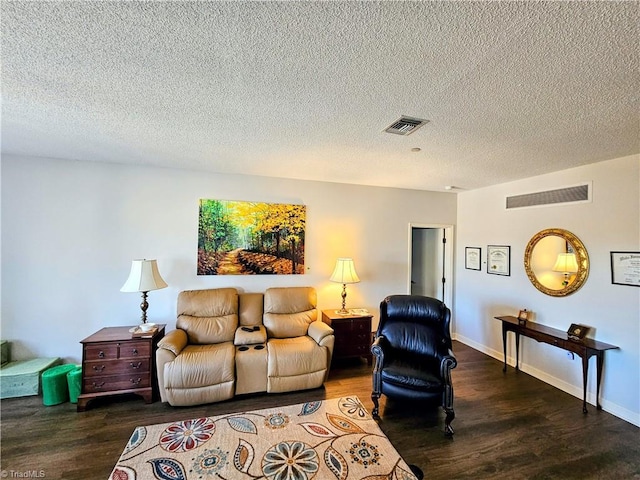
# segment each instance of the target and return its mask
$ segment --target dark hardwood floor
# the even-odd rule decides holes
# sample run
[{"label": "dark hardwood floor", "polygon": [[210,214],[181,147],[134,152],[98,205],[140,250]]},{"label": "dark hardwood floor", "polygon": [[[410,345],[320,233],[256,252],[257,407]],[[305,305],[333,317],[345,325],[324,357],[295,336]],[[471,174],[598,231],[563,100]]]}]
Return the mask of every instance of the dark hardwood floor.
[{"label": "dark hardwood floor", "polygon": [[[500,362],[455,341],[454,349],[460,363],[454,372],[456,418],[453,423],[456,433],[452,440],[443,435],[444,413],[439,409],[427,408],[381,398],[381,428],[407,462],[421,467],[427,479],[640,479],[640,429],[592,406],[586,416],[582,413],[581,400],[511,368],[504,375]],[[73,403],[44,408],[41,397],[6,399],[1,402],[1,478],[37,478],[78,480],[107,479],[135,426],[256,409],[347,395],[357,395],[371,412],[371,367],[362,359],[335,365],[325,387],[310,391],[271,395],[263,394],[198,407],[176,408],[157,402],[146,406],[138,396],[94,402],[86,412],[77,414]]]}]

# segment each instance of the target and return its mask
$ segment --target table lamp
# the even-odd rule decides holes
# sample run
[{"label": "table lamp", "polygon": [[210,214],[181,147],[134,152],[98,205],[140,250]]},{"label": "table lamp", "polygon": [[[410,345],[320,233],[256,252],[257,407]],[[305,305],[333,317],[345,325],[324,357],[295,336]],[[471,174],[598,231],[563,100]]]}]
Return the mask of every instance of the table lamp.
[{"label": "table lamp", "polygon": [[335,268],[330,278],[330,281],[343,284],[342,293],[342,308],[335,312],[342,315],[347,315],[350,313],[346,308],[346,284],[358,283],[360,280],[355,270],[354,260],[350,258],[338,258],[336,264]]},{"label": "table lamp", "polygon": [[145,324],[147,320],[146,312],[148,308],[147,295],[149,291],[160,289],[164,288],[168,286],[159,273],[156,260],[139,259],[132,261],[131,271],[127,280],[120,290],[122,292],[142,292],[142,302],[140,306],[142,311],[142,323]]},{"label": "table lamp", "polygon": [[561,284],[566,287],[569,283],[569,277],[570,273],[576,273],[578,270],[578,265],[576,259],[575,253],[560,253],[551,271],[562,272],[564,275],[564,280]]}]

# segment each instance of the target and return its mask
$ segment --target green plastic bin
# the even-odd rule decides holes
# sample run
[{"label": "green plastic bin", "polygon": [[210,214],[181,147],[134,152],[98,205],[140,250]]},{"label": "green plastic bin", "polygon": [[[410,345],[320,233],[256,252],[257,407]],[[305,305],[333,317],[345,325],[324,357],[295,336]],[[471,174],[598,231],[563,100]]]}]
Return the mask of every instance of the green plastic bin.
[{"label": "green plastic bin", "polygon": [[42,382],[43,404],[46,406],[50,406],[60,404],[69,400],[69,390],[67,380],[67,374],[78,366],[74,364],[66,364],[53,367],[46,370],[42,373]]},{"label": "green plastic bin", "polygon": [[71,403],[78,403],[78,398],[81,392],[82,376],[82,367],[76,364],[75,368],[67,373],[67,381],[68,385],[69,397]]}]

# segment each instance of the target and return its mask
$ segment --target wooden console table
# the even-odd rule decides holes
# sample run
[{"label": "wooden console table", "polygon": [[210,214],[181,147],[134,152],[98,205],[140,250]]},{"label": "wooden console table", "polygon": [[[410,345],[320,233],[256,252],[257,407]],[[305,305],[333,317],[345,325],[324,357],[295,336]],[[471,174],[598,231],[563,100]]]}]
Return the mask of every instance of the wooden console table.
[{"label": "wooden console table", "polygon": [[507,364],[507,352],[506,348],[507,332],[511,331],[515,334],[516,352],[516,364],[515,369],[519,371],[519,345],[520,335],[570,351],[580,356],[582,360],[583,380],[583,413],[587,414],[587,404],[586,399],[588,364],[589,358],[595,355],[597,359],[597,374],[596,405],[598,410],[602,409],[599,400],[600,387],[604,360],[604,351],[611,349],[618,349],[619,347],[588,338],[578,341],[569,339],[567,332],[528,321],[520,325],[518,318],[511,316],[500,316],[494,318],[502,322],[502,335],[504,355],[504,363],[503,372],[506,372]]}]

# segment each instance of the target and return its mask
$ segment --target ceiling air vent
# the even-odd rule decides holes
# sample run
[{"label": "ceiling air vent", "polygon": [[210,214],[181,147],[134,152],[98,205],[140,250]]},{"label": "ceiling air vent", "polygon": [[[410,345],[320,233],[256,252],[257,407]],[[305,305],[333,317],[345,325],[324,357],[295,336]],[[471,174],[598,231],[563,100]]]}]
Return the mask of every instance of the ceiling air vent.
[{"label": "ceiling air vent", "polygon": [[540,192],[511,196],[506,197],[506,209],[510,209],[530,207],[591,202],[591,183],[587,183],[581,185]]},{"label": "ceiling air vent", "polygon": [[383,131],[390,133],[401,135],[408,135],[414,132],[419,128],[428,122],[428,120],[415,118],[411,117],[403,116],[389,126]]}]

